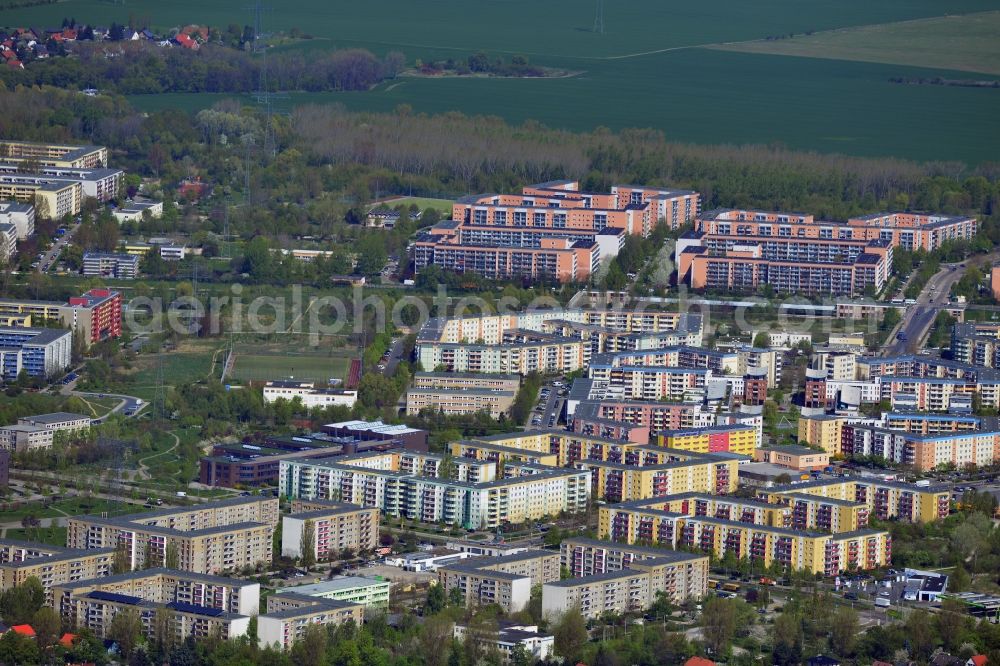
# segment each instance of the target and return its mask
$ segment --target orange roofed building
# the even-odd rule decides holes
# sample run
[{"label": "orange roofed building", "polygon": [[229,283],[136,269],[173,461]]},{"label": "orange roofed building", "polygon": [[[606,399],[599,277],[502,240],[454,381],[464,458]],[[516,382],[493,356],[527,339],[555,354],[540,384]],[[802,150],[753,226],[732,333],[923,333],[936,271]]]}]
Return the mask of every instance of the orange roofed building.
[{"label": "orange roofed building", "polygon": [[463,197],[453,204],[452,218],[421,234],[410,247],[416,271],[434,265],[457,272],[474,272],[491,279],[501,279],[518,276],[567,282],[587,280],[603,261],[616,256],[627,235],[648,236],[659,222],[675,228],[694,220],[699,210],[700,200],[698,192],[634,186],[616,186],[608,193],[582,192],[577,181],[552,181],[523,187],[521,194],[488,194]]},{"label": "orange roofed building", "polygon": [[693,231],[684,235],[677,243],[678,280],[695,289],[751,292],[768,284],[777,292],[815,295],[856,296],[883,289],[890,275],[893,248],[935,250],[948,240],[970,240],[978,231],[975,218],[913,213],[885,213],[853,218],[843,222],[816,221],[811,214],[734,209],[717,209],[698,216]]}]

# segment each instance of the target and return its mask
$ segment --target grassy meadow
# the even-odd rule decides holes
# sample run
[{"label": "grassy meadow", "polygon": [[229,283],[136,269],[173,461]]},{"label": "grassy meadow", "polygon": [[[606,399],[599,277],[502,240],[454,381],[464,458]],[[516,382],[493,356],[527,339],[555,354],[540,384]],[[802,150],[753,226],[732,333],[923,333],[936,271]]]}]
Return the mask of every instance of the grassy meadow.
[{"label": "grassy meadow", "polygon": [[742,52],[871,62],[946,69],[1000,76],[1000,11],[956,16],[948,16],[840,29],[798,36],[792,39],[756,41],[722,46],[717,48]]}]

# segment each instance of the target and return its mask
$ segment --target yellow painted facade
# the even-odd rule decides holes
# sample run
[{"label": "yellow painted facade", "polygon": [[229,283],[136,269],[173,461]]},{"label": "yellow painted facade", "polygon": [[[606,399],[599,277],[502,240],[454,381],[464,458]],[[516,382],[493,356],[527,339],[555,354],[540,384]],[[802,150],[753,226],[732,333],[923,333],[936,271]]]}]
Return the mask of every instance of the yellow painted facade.
[{"label": "yellow painted facade", "polygon": [[831,455],[841,454],[841,443],[842,427],[847,419],[823,415],[815,417],[801,416],[798,423],[798,442],[803,445],[818,446]]},{"label": "yellow painted facade", "polygon": [[656,435],[657,444],[661,446],[699,453],[731,453],[753,457],[757,441],[757,433],[756,428],[749,426],[726,426],[713,428],[671,431]]}]

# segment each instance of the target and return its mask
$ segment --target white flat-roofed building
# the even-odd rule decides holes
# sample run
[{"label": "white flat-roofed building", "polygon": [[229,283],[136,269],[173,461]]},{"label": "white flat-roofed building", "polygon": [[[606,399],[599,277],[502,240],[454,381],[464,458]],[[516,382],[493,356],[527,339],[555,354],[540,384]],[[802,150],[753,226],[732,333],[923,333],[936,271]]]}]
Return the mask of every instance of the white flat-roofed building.
[{"label": "white flat-roofed building", "polygon": [[338,576],[328,580],[313,584],[287,588],[291,592],[326,599],[363,604],[367,608],[386,608],[389,603],[391,582],[383,579],[357,576]]},{"label": "white flat-roofed building", "polygon": [[52,448],[53,440],[53,431],[46,428],[30,425],[11,425],[0,428],[0,450],[7,450],[19,453],[40,449]]},{"label": "white flat-roofed building", "polygon": [[134,221],[141,221],[147,212],[151,218],[155,219],[161,217],[163,212],[163,202],[131,202],[111,212],[119,223]]},{"label": "white flat-roofed building", "polygon": [[[531,661],[545,661],[552,655],[554,648],[554,635],[539,631],[538,625],[521,625],[502,620],[496,635],[476,637],[477,640],[489,640],[497,650],[505,663],[511,662],[516,646],[522,646]],[[454,626],[453,633],[454,638],[463,641],[474,630],[462,623],[458,623]]]},{"label": "white flat-roofed building", "polygon": [[314,382],[278,381],[268,381],[263,388],[263,395],[265,403],[273,403],[279,399],[292,400],[298,397],[305,408],[324,407],[337,405],[351,407],[356,403],[359,391],[355,390],[332,388],[317,388]]},{"label": "white flat-roofed building", "polygon": [[45,428],[55,432],[62,431],[70,431],[85,430],[91,427],[92,421],[90,417],[84,415],[66,412],[52,413],[21,417],[18,421],[18,424],[35,426]]},{"label": "white flat-roofed building", "polygon": [[13,224],[17,230],[17,239],[24,240],[35,233],[35,211],[34,206],[30,203],[11,201],[2,201],[0,204],[0,223]]},{"label": "white flat-roofed building", "polygon": [[0,223],[0,258],[6,265],[11,263],[16,253],[18,233],[17,227],[13,224],[9,223]]},{"label": "white flat-roofed building", "polygon": [[188,249],[185,245],[171,244],[164,245],[159,248],[160,258],[166,261],[180,261],[184,259],[188,253]]},{"label": "white flat-roofed building", "polygon": [[134,255],[119,253],[100,253],[88,252],[83,255],[83,275],[88,276],[95,276],[122,279],[133,279],[138,275],[139,257]]}]

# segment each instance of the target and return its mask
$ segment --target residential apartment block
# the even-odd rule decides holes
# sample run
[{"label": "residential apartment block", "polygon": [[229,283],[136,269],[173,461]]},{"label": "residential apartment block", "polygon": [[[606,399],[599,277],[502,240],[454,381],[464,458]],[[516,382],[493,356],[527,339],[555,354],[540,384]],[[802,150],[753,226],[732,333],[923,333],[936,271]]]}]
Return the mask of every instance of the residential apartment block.
[{"label": "residential apartment block", "polygon": [[67,519],[67,543],[69,547],[84,549],[103,548],[121,549],[125,553],[130,567],[134,569],[165,563],[168,545],[176,548],[179,570],[209,575],[271,561],[271,537],[278,521],[278,498],[240,497],[183,508],[168,509],[113,518],[93,516],[74,516]]},{"label": "residential apartment block", "polygon": [[961,322],[955,324],[952,330],[951,341],[952,358],[957,361],[981,367],[1000,369],[1000,324],[993,322]]},{"label": "residential apartment block", "polygon": [[498,419],[503,415],[508,414],[516,399],[516,392],[476,388],[410,388],[406,394],[406,415],[416,415],[422,412],[439,413],[446,415],[472,414],[485,411],[491,418]]},{"label": "residential apartment block", "polygon": [[702,322],[699,316],[653,311],[571,310],[532,311],[514,314],[445,319],[432,317],[418,332],[415,353],[424,368],[445,368],[450,372],[496,374],[526,374],[530,372],[570,372],[581,369],[590,363],[591,355],[603,352],[685,345],[696,346],[702,343]]},{"label": "residential apartment block", "polygon": [[77,180],[60,178],[35,174],[0,173],[0,199],[12,200],[33,205],[37,216],[47,219],[59,219],[67,215],[76,215],[80,213],[83,199],[83,185]]},{"label": "residential apartment block", "polygon": [[86,252],[83,257],[83,275],[108,278],[123,279],[134,279],[138,274],[139,257],[133,255],[106,253]]},{"label": "residential apartment block", "polygon": [[200,639],[216,635],[224,639],[246,635],[252,615],[257,615],[259,607],[260,584],[240,580],[195,574],[159,568],[145,570],[55,585],[52,590],[53,606],[67,625],[91,630],[100,638],[107,637],[114,618],[121,613],[131,611],[138,612],[144,635],[153,639],[157,630],[156,615],[165,619],[166,625],[163,629],[180,641],[189,637]]},{"label": "residential apartment block", "polygon": [[51,590],[54,585],[107,576],[111,573],[114,553],[113,549],[86,550],[53,546],[45,544],[7,539],[0,539],[0,592],[22,584],[30,577],[35,577],[40,581],[51,603]]},{"label": "residential apartment block", "polygon": [[287,649],[300,639],[310,625],[334,626],[350,622],[360,627],[364,619],[365,605],[361,603],[337,600],[297,593],[292,589],[267,596],[266,614],[258,616],[258,643],[260,647],[276,646],[282,649]]},{"label": "residential apartment block", "polygon": [[922,249],[929,252],[939,248],[943,241],[960,239],[969,240],[975,236],[977,229],[975,218],[951,217],[934,214],[908,213],[882,213],[851,218],[844,222],[819,221],[809,214],[726,209],[717,209],[698,216],[696,228],[709,234],[773,238],[790,238],[816,240],[887,241],[891,246],[912,250]]},{"label": "residential apartment block", "polygon": [[415,372],[410,385],[413,389],[481,389],[504,392],[516,392],[520,387],[520,376],[516,374],[506,374],[488,375],[477,373],[447,372]]},{"label": "residential apartment block", "polygon": [[686,460],[667,462],[656,462],[646,458],[639,464],[630,464],[593,460],[583,460],[575,463],[576,468],[590,472],[591,493],[595,498],[611,502],[624,502],[659,497],[676,493],[695,492],[722,494],[733,492],[737,488],[738,474],[738,459],[715,456],[707,456]]},{"label": "residential apartment block", "polygon": [[337,499],[371,507],[378,507],[387,515],[424,521],[491,529],[506,523],[516,524],[563,512],[574,513],[584,510],[589,500],[589,474],[585,471],[537,466],[514,475],[489,481],[473,482],[419,475],[399,470],[399,455],[382,457],[360,456],[353,460],[282,460],[278,491],[289,498],[310,499]]},{"label": "residential apartment block", "polygon": [[44,378],[60,374],[68,368],[71,362],[72,346],[72,333],[66,330],[42,328],[0,328],[0,375],[4,380],[13,381],[22,370],[31,376]]},{"label": "residential apartment block", "polygon": [[25,240],[35,232],[35,210],[33,204],[11,201],[0,201],[0,223],[5,224],[12,224],[16,230],[17,240]]},{"label": "residential apartment block", "polygon": [[107,289],[94,288],[77,297],[70,297],[67,302],[0,299],[0,316],[25,315],[29,317],[28,322],[34,321],[37,325],[46,321],[57,322],[70,329],[80,336],[86,346],[105,339],[121,337],[122,331],[122,297],[120,292]]},{"label": "residential apartment block", "polygon": [[628,424],[644,430],[648,439],[648,432],[686,429],[711,426],[716,420],[711,410],[705,409],[702,402],[657,402],[608,398],[590,399],[592,382],[579,380],[574,383],[567,401],[567,413],[571,415],[573,428],[577,433],[621,439],[621,424]]},{"label": "residential apartment block", "polygon": [[757,441],[757,429],[751,426],[739,425],[728,425],[689,430],[670,430],[657,433],[655,437],[655,443],[665,447],[698,453],[731,453],[746,456],[753,457]]},{"label": "residential apartment block", "polygon": [[568,538],[561,543],[561,564],[572,574],[571,578],[543,585],[543,615],[555,616],[577,608],[585,618],[596,618],[605,613],[640,612],[651,605],[661,593],[672,603],[679,604],[691,598],[701,598],[707,591],[709,556],[581,538]]},{"label": "residential apartment block", "polygon": [[0,176],[7,175],[14,175],[44,179],[48,182],[55,183],[79,183],[83,198],[92,198],[102,202],[108,202],[118,196],[124,177],[124,172],[118,169],[99,167],[69,167],[37,166],[32,173],[26,173],[21,170],[21,165],[6,161],[0,155]]},{"label": "residential apartment block", "polygon": [[867,505],[869,516],[882,520],[894,519],[912,522],[931,522],[948,516],[950,512],[950,491],[944,486],[918,486],[911,484],[860,477],[845,479],[819,480],[804,482],[759,492],[761,497],[772,503],[790,504],[789,495],[809,495],[863,504]]},{"label": "residential apartment block", "polygon": [[878,456],[892,462],[913,465],[916,470],[930,471],[941,465],[953,465],[958,468],[989,465],[1000,459],[1000,431],[995,430],[983,431],[979,430],[937,433],[924,435],[859,423],[855,424],[846,423],[841,426],[840,452],[847,457]]},{"label": "residential apartment block", "polygon": [[685,517],[683,527],[677,538],[676,545],[712,553],[718,558],[732,552],[737,558],[752,558],[760,560],[766,567],[775,562],[793,569],[832,576],[848,570],[863,570],[880,568],[891,564],[891,537],[887,531],[868,529],[830,534],[757,525],[707,517]]},{"label": "residential apartment block", "polygon": [[295,558],[302,557],[307,525],[312,531],[312,543],[307,546],[313,548],[313,556],[316,561],[326,561],[347,550],[357,553],[374,550],[378,545],[379,508],[366,507],[323,500],[294,500],[291,514],[282,517],[282,532],[281,551],[283,556]]},{"label": "residential apartment block", "polygon": [[108,161],[108,148],[100,146],[53,144],[11,140],[3,140],[0,144],[0,161],[17,163],[27,161],[44,166],[75,168],[95,168],[106,166]]},{"label": "residential apartment block", "polygon": [[694,289],[752,292],[769,284],[777,293],[844,296],[859,296],[871,291],[877,293],[883,289],[890,275],[892,266],[892,250],[887,241],[819,241],[815,240],[726,237],[716,237],[692,231],[678,242],[677,261],[679,279]]},{"label": "residential apartment block", "polygon": [[448,594],[455,588],[461,592],[467,606],[497,604],[507,613],[519,612],[527,606],[533,586],[558,581],[560,577],[560,554],[550,551],[531,550],[497,557],[470,558],[438,569],[438,582]]},{"label": "residential apartment block", "polygon": [[595,272],[601,261],[614,257],[622,246],[626,235],[648,236],[659,220],[673,228],[694,219],[699,210],[699,198],[696,192],[624,186],[607,193],[581,192],[576,181],[554,181],[524,187],[521,194],[489,194],[464,197],[454,203],[451,219],[420,235],[410,248],[417,272],[431,264],[459,272],[472,271],[494,279],[519,276],[566,281],[583,281]]},{"label": "residential apartment block", "polygon": [[768,283],[777,292],[857,296],[867,291],[882,291],[891,270],[893,248],[934,250],[947,240],[974,238],[977,228],[976,219],[929,214],[887,213],[851,218],[845,223],[818,221],[808,214],[718,209],[697,217],[695,230],[677,243],[678,278],[696,288],[751,290]]}]

